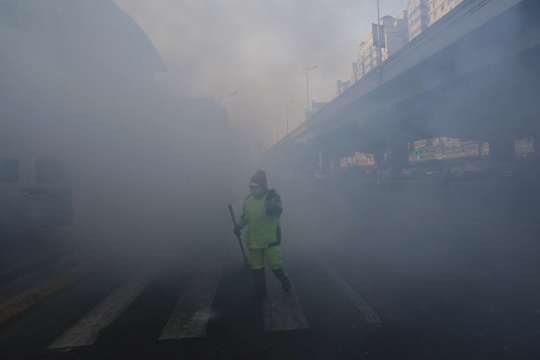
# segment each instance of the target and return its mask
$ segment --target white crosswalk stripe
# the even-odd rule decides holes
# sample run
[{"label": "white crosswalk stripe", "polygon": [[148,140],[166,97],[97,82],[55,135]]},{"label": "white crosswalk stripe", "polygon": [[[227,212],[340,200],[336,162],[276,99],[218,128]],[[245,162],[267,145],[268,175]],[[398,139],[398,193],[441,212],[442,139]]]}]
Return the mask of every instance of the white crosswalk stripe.
[{"label": "white crosswalk stripe", "polygon": [[[189,283],[179,300],[160,336],[159,340],[204,337],[210,317],[213,300],[221,277],[222,266],[209,265],[198,271]],[[46,350],[69,348],[92,345],[100,336],[105,328],[110,326],[156,277],[157,269],[143,271],[132,277],[112,293],[46,348]],[[268,268],[267,285],[268,294],[263,303],[264,315],[264,331],[278,331],[309,328],[308,324],[298,298],[293,288],[288,294],[284,292],[279,281]]]},{"label": "white crosswalk stripe", "polygon": [[264,331],[277,331],[284,330],[307,329],[309,328],[308,324],[297,296],[293,288],[289,293],[285,293],[279,280],[267,268],[267,295],[264,299]]},{"label": "white crosswalk stripe", "polygon": [[211,268],[198,272],[188,285],[186,289],[178,302],[161,335],[159,340],[201,337],[205,336],[215,292],[221,276],[221,267],[219,268]]},{"label": "white crosswalk stripe", "polygon": [[100,335],[102,331],[110,325],[134,300],[147,286],[151,282],[155,276],[156,270],[146,270],[133,277],[121,286],[98,305],[56,340],[46,348],[49,349],[56,349],[90,345],[94,343]]}]

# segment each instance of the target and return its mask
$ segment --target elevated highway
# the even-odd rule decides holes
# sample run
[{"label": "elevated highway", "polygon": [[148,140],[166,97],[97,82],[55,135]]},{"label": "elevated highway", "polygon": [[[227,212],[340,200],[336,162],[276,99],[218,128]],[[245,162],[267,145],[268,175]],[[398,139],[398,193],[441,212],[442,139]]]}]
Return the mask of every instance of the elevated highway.
[{"label": "elevated highway", "polygon": [[464,2],[383,63],[269,149],[264,159],[267,166],[297,165],[318,161],[320,154],[326,159],[350,156],[356,151],[374,153],[380,157],[385,154],[396,167],[407,159],[406,142],[438,136],[450,136],[464,139],[489,141],[493,156],[507,156],[513,148],[513,139],[523,136],[540,136],[538,95],[540,91],[540,2],[533,0],[470,0]]}]

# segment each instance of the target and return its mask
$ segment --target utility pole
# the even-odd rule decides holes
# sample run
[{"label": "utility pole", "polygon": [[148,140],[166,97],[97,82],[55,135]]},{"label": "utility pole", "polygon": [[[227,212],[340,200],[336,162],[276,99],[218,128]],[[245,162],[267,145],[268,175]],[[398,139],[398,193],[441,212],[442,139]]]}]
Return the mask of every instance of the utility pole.
[{"label": "utility pole", "polygon": [[[377,15],[378,19],[377,22],[377,26],[381,25],[380,24],[380,11],[379,0],[377,0]],[[380,35],[379,36],[380,38]]]},{"label": "utility pole", "polygon": [[276,144],[279,140],[279,119],[283,117],[281,116],[279,116],[276,120]]},{"label": "utility pole", "polygon": [[289,129],[288,112],[288,104],[294,101],[292,100],[289,101],[285,103],[286,111],[286,120],[287,136],[289,133]]},{"label": "utility pole", "polygon": [[317,66],[312,66],[314,67],[308,68],[305,70],[306,84],[307,102],[307,108],[308,114],[309,116],[310,106],[309,89],[309,83],[308,72],[309,70],[317,68]]},{"label": "utility pole", "polygon": [[[384,39],[385,34],[381,34],[380,15],[380,0],[377,0],[377,18],[378,16],[377,23],[377,42],[378,46],[377,49],[378,55],[380,59],[380,66],[378,70],[379,78],[379,83],[382,84],[383,76],[382,69],[383,71],[382,64],[382,44],[381,37],[382,35],[382,39]],[[386,43],[385,46],[383,47],[386,47]]]}]

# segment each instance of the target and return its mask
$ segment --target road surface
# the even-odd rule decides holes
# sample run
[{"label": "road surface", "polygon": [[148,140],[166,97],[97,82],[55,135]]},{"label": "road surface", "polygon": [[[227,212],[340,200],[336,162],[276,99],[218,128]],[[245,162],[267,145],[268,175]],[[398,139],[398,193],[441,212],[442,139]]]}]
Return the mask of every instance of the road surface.
[{"label": "road surface", "polygon": [[250,302],[251,276],[240,270],[241,256],[233,237],[224,234],[225,247],[213,252],[203,245],[183,250],[167,251],[168,256],[161,258],[157,253],[101,260],[82,276],[28,309],[0,324],[0,353],[3,360],[14,359],[540,359],[540,266],[540,226],[533,220],[535,215],[510,213],[505,204],[453,198],[439,194],[395,193],[382,190],[360,191],[353,185],[284,183],[278,190],[284,201],[282,253],[295,291],[285,296],[271,273],[267,272],[269,295],[264,301]]}]

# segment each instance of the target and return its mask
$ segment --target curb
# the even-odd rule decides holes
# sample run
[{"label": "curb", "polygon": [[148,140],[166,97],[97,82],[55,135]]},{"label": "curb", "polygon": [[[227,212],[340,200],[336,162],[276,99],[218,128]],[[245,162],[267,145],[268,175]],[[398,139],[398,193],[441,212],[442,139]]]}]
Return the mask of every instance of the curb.
[{"label": "curb", "polygon": [[[522,186],[511,184],[469,182],[465,181],[454,180],[451,183],[452,188],[463,190],[503,191],[535,191],[540,189],[536,186],[524,185]],[[404,189],[433,190],[439,190],[441,187],[441,182],[438,180],[407,180],[383,179],[382,184],[390,185],[393,189],[400,188]],[[373,179],[338,178],[338,179],[333,180],[338,182],[361,183],[371,185],[375,185],[377,181]]]},{"label": "curb", "polygon": [[17,278],[25,275],[31,272],[38,270],[64,258],[72,255],[76,252],[62,251],[52,253],[34,257],[28,261],[22,261],[18,263],[14,264],[7,265],[1,268],[0,269],[0,285]]},{"label": "curb", "polygon": [[1,323],[31,307],[69,284],[85,275],[89,272],[91,263],[86,263],[71,269],[61,276],[55,279],[50,280],[0,304],[0,323]]}]

